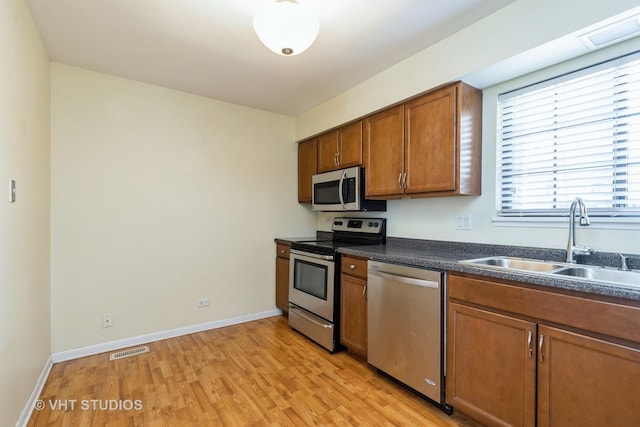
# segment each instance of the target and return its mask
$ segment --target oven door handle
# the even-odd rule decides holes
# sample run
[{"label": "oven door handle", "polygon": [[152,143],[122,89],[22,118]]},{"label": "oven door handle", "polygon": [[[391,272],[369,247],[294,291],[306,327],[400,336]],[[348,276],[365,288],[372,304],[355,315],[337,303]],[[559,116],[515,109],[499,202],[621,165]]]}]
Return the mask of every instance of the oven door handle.
[{"label": "oven door handle", "polygon": [[290,249],[290,254],[298,255],[317,259],[329,261],[333,261],[335,256],[331,255],[322,255],[298,250]]},{"label": "oven door handle", "polygon": [[341,177],[339,181],[339,198],[343,209],[345,209],[346,208],[344,200],[343,191],[343,184],[345,177],[346,179],[347,171],[343,170]]},{"label": "oven door handle", "polygon": [[308,316],[300,310],[295,308],[295,307],[290,306],[289,309],[290,311],[295,312],[295,314],[316,325],[325,328],[333,328],[333,324],[329,324],[321,323],[312,318]]}]

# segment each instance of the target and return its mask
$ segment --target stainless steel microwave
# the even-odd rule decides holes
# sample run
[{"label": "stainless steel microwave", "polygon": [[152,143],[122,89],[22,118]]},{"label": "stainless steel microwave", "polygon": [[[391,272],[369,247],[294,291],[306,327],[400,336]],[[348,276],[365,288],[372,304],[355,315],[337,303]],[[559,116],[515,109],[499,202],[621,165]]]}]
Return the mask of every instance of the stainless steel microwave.
[{"label": "stainless steel microwave", "polygon": [[312,177],[312,209],[315,211],[386,211],[386,200],[373,200],[365,199],[365,190],[364,185],[365,181],[364,168],[357,166],[349,168],[317,174]]}]

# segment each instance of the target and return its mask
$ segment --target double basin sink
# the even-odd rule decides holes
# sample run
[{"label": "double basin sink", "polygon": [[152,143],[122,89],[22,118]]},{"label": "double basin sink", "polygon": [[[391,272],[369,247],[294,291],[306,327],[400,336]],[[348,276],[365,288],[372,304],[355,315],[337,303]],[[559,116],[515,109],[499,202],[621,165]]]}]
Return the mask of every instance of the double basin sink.
[{"label": "double basin sink", "polygon": [[503,256],[494,256],[492,257],[481,258],[459,261],[462,263],[493,268],[527,272],[559,277],[567,277],[640,288],[640,272],[634,271],[588,265],[579,265],[567,263]]}]

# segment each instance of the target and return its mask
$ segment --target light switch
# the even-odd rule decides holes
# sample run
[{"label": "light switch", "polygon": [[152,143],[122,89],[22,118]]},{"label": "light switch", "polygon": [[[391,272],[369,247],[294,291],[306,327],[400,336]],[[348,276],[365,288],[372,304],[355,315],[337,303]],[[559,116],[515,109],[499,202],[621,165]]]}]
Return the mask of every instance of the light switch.
[{"label": "light switch", "polygon": [[469,214],[465,214],[461,215],[457,215],[456,218],[456,229],[459,230],[471,230],[472,228],[471,219],[471,215]]},{"label": "light switch", "polygon": [[10,180],[9,191],[9,201],[10,203],[14,203],[16,199],[16,184],[15,180]]}]

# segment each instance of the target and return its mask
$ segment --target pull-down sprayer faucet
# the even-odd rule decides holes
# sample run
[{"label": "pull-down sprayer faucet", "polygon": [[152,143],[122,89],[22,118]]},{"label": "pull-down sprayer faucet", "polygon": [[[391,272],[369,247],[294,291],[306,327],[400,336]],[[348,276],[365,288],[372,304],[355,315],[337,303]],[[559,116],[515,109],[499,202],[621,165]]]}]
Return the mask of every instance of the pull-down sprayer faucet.
[{"label": "pull-down sprayer faucet", "polygon": [[571,263],[575,263],[574,256],[577,255],[592,255],[595,251],[589,247],[576,245],[575,230],[575,222],[576,208],[579,207],[579,226],[587,226],[590,224],[587,212],[587,209],[582,199],[577,196],[572,202],[569,213],[569,233],[566,262]]}]

